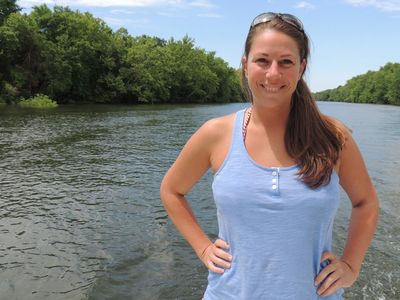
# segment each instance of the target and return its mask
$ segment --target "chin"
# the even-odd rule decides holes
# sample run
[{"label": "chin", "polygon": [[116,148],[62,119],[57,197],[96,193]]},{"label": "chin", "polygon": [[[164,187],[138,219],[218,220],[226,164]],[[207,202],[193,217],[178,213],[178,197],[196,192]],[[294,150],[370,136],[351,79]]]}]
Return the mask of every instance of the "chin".
[{"label": "chin", "polygon": [[290,106],[292,95],[293,94],[285,93],[273,93],[269,94],[265,94],[260,97],[254,97],[253,100],[253,105],[261,107],[270,108],[275,108],[285,106]]}]

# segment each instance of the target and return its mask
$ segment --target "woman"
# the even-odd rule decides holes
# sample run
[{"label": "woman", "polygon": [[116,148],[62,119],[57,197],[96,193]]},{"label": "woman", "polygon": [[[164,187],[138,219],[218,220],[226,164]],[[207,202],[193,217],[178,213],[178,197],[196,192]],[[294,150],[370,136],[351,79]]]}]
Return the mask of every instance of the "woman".
[{"label": "woman", "polygon": [[[343,288],[350,287],[355,281],[376,227],[378,216],[378,200],[361,155],[348,129],[341,123],[320,113],[303,78],[309,54],[309,40],[300,21],[294,16],[287,14],[265,13],[256,17],[252,23],[246,41],[242,64],[242,83],[246,97],[250,100],[251,106],[234,114],[214,119],[207,122],[190,138],[177,159],[165,176],[161,185],[161,199],[171,219],[205,265],[209,270],[208,285],[203,299],[320,299],[342,299]],[[213,243],[200,227],[185,197],[210,166],[215,173],[212,187],[217,210],[220,237]],[[352,210],[347,242],[341,258],[331,252],[333,220],[339,204],[339,184],[346,191],[352,203]]]}]

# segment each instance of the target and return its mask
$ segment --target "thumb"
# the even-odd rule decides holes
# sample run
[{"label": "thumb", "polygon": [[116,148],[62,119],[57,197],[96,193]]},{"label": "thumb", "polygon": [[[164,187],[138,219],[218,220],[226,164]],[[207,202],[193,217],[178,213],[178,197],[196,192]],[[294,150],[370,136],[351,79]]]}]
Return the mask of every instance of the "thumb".
[{"label": "thumb", "polygon": [[334,253],[329,251],[325,251],[322,255],[321,258],[321,262],[325,262],[323,261],[328,260],[331,262],[337,259],[336,258],[336,257]]}]

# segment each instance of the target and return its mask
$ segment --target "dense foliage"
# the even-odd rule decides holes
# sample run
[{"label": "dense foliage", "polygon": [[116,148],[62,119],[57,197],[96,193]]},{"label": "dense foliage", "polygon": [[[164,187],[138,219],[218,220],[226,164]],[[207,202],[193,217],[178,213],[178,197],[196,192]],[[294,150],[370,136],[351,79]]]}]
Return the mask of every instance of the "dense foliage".
[{"label": "dense foliage", "polygon": [[362,75],[357,76],[347,81],[346,85],[336,88],[323,91],[314,94],[317,100],[336,101],[360,103],[370,103],[385,104],[400,105],[400,63],[388,63],[377,71],[370,71]]},{"label": "dense foliage", "polygon": [[220,58],[216,57],[214,52],[209,52],[195,46],[194,40],[186,36],[180,40],[165,40],[154,37],[144,36],[132,37],[124,27],[114,32],[105,22],[87,13],[81,13],[65,7],[55,6],[52,10],[45,5],[35,6],[30,14],[21,14],[14,1],[0,0],[0,102],[14,103],[37,94],[44,94],[60,103],[96,102],[101,103],[157,103],[210,102],[233,102],[242,100],[238,72]]},{"label": "dense foliage", "polygon": [[22,100],[17,104],[22,107],[35,108],[54,108],[58,106],[58,105],[55,101],[50,99],[48,96],[39,94],[31,98]]}]

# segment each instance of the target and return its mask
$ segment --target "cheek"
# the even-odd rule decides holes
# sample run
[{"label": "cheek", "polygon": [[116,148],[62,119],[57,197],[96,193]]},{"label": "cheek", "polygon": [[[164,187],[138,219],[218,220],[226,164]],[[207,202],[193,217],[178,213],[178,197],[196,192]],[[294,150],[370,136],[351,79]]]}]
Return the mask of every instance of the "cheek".
[{"label": "cheek", "polygon": [[249,77],[247,78],[255,78],[264,77],[266,72],[265,71],[264,69],[256,65],[249,67],[247,76]]},{"label": "cheek", "polygon": [[300,80],[301,76],[301,72],[300,69],[295,69],[297,70],[293,70],[290,74],[289,76],[292,78],[293,78],[294,81],[296,81]]}]

